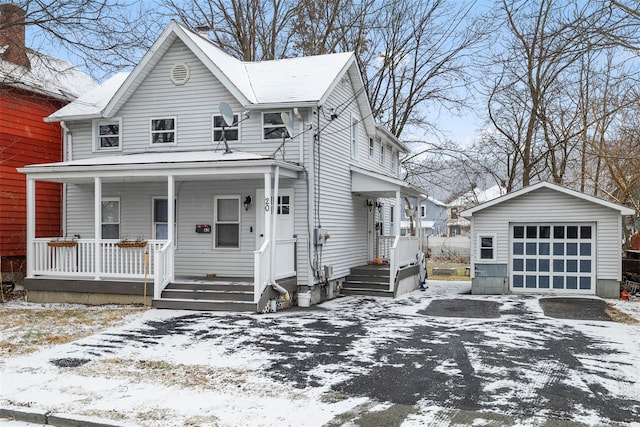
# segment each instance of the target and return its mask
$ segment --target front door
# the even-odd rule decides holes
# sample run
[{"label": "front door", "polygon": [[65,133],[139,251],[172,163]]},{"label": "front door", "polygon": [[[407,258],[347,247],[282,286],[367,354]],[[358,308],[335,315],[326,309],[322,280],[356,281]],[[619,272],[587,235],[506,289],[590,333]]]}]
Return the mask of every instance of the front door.
[{"label": "front door", "polygon": [[[276,224],[275,252],[277,256],[275,260],[275,278],[277,279],[294,276],[296,273],[295,252],[296,240],[293,236],[294,232],[294,214],[293,189],[280,189],[278,195],[278,204],[275,206],[277,215]],[[256,250],[259,250],[264,242],[265,218],[265,203],[264,190],[257,190],[256,239]],[[269,203],[270,208],[274,203]]]}]

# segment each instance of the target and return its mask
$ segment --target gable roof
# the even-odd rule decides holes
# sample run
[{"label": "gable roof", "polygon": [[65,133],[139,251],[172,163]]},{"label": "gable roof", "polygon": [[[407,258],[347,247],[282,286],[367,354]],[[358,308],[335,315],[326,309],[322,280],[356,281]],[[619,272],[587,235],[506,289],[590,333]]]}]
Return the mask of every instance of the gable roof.
[{"label": "gable roof", "polygon": [[[98,117],[112,117],[137,89],[175,42],[180,39],[193,53],[246,109],[258,109],[291,107],[308,105],[317,106],[321,104],[346,74],[354,87],[360,108],[366,108],[364,118],[371,134],[375,133],[375,126],[371,117],[369,104],[365,97],[363,102],[364,87],[353,52],[255,62],[243,62],[225,52],[209,40],[192,32],[173,20],[168,26],[130,74],[116,86],[111,84],[111,80],[102,86],[110,88],[111,92],[105,90],[95,93],[91,100]],[[86,104],[77,108],[73,106],[63,111],[58,111],[49,117],[49,121],[86,118],[88,113]]]},{"label": "gable roof", "polygon": [[23,67],[6,60],[0,59],[0,84],[6,85],[30,91],[64,101],[72,101],[88,90],[92,89],[98,84],[89,76],[68,62],[27,49],[26,53],[30,63],[30,68]]},{"label": "gable roof", "polygon": [[475,213],[515,198],[543,188],[549,189],[596,204],[619,211],[621,215],[635,215],[635,210],[625,206],[603,200],[599,198],[555,184],[543,181],[507,194],[461,212],[460,215],[467,217],[471,216]]}]

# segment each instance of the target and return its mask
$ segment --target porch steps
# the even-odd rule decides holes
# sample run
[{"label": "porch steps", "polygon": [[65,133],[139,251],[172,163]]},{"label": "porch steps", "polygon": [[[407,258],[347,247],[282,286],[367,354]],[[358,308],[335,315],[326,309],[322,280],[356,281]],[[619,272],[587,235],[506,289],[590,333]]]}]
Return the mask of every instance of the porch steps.
[{"label": "porch steps", "polygon": [[373,296],[394,297],[393,292],[389,290],[389,275],[390,270],[388,266],[384,265],[367,265],[352,268],[343,285],[341,291],[342,295],[362,295]]},{"label": "porch steps", "polygon": [[190,282],[186,283],[171,283],[162,292],[161,299],[153,301],[153,308],[192,310],[215,311],[245,311],[256,312],[256,305],[253,301],[254,297],[253,292],[254,289],[253,284],[233,283],[197,283]]}]

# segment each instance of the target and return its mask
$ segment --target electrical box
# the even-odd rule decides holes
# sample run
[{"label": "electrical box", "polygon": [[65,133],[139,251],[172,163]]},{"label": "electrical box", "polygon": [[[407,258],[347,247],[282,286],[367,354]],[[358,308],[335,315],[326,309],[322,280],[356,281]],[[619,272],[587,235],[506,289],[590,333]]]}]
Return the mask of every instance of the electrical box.
[{"label": "electrical box", "polygon": [[326,265],[324,267],[324,278],[327,280],[331,279],[331,278],[333,275],[333,267],[334,266]]},{"label": "electrical box", "polygon": [[323,245],[330,236],[330,235],[326,229],[322,228],[318,228],[314,229],[314,245],[318,246],[319,245]]},{"label": "electrical box", "polygon": [[211,233],[211,225],[201,224],[195,226],[195,232],[198,233]]}]

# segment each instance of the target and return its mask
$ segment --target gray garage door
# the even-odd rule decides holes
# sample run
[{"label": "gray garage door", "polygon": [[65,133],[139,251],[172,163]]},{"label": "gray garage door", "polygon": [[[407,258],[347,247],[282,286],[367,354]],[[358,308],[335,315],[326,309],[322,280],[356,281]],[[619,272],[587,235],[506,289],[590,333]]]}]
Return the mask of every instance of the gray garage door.
[{"label": "gray garage door", "polygon": [[563,292],[595,294],[595,223],[586,224],[512,224],[510,252],[511,268],[510,287],[513,292]]}]

